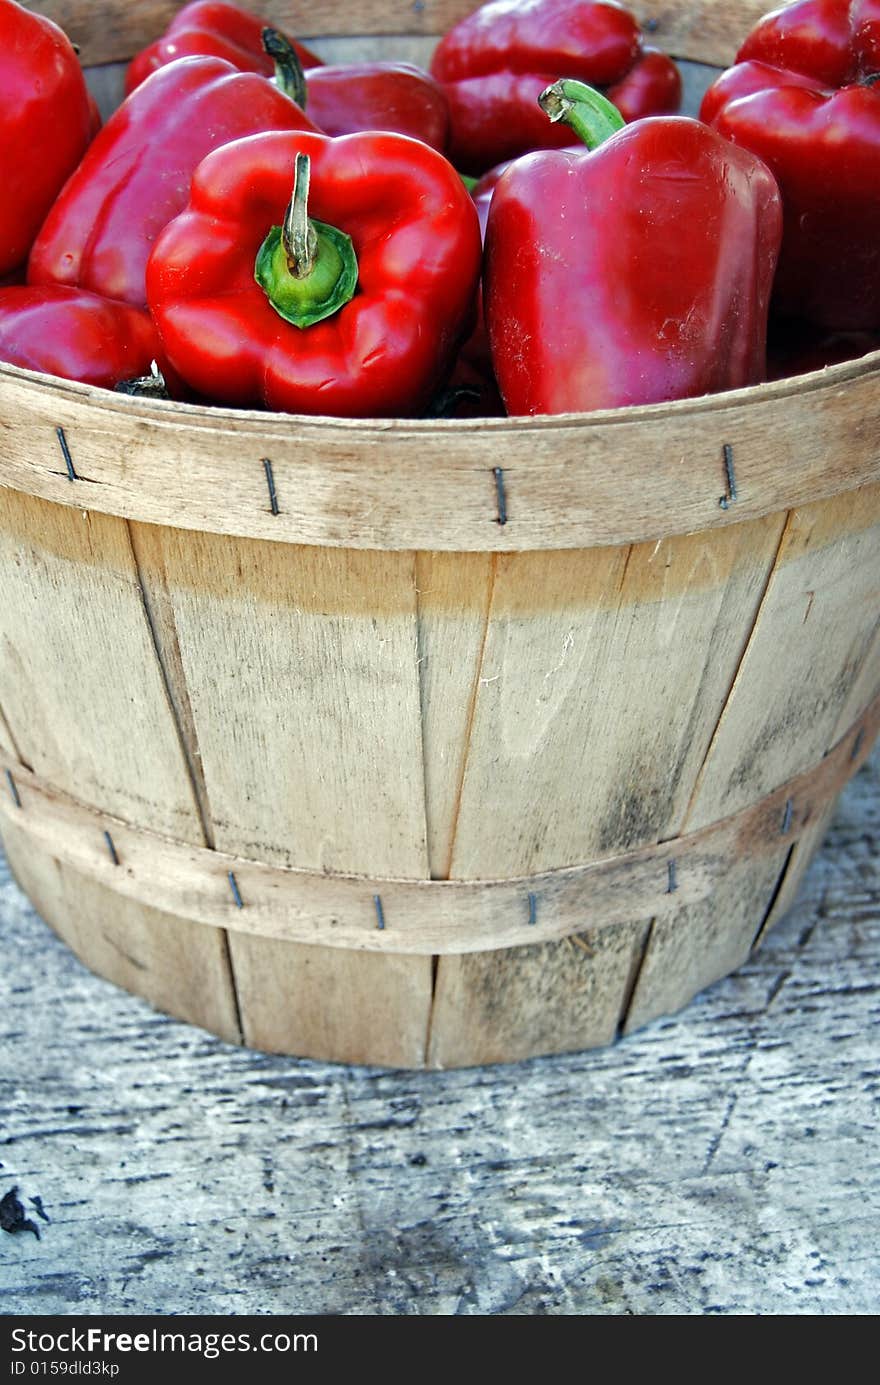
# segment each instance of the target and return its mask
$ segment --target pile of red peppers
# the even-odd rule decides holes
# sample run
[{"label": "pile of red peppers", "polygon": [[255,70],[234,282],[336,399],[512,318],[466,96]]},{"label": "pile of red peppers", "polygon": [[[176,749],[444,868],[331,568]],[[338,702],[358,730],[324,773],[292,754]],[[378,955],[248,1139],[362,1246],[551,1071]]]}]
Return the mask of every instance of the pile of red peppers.
[{"label": "pile of red peppers", "polygon": [[14,0],[0,0],[0,159],[5,193],[0,218],[0,361],[93,385],[202,403],[330,416],[533,415],[588,411],[706,395],[846,359],[880,347],[880,0],[798,0],[763,17],[706,92],[697,117],[680,116],[681,76],[672,58],[648,42],[632,12],[615,0],[493,0],[476,7],[439,40],[428,70],[402,62],[328,64],[307,44],[239,5],[201,0],[186,5],[127,68],[124,100],[102,123],[74,48],[60,27]]}]

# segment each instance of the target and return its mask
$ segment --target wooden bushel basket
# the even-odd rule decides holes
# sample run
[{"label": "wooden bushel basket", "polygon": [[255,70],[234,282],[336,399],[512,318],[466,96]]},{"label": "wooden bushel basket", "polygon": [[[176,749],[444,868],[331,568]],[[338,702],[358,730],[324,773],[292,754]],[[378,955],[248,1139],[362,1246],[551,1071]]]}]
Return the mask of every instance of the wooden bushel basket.
[{"label": "wooden bushel basket", "polygon": [[[533,420],[351,422],[146,402],[0,367],[0,830],[14,873],[42,915],[86,965],[172,1014],[254,1048],[337,1060],[437,1068],[602,1045],[664,1013],[740,965],[790,903],[842,786],[868,753],[880,716],[880,353],[808,376],[684,403]],[[357,0],[354,6],[266,4],[266,12],[332,59],[378,50],[420,60],[471,0]],[[653,40],[678,56],[724,66],[764,2],[706,0],[686,7],[637,2],[639,19],[657,19]],[[34,5],[62,22],[89,65],[123,60],[165,26],[174,4],[58,3]],[[333,37],[339,27],[396,40]]]}]

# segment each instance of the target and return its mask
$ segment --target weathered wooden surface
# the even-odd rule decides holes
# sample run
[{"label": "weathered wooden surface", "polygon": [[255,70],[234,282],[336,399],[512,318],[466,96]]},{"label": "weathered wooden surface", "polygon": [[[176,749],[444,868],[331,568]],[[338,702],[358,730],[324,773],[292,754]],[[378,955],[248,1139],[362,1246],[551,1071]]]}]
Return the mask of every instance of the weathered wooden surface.
[{"label": "weathered wooden surface", "polygon": [[[877,698],[856,726],[846,717],[874,693],[878,641],[880,486],[719,532],[583,552],[461,556],[464,582],[455,586],[453,557],[282,545],[145,526],[7,492],[0,539],[0,696],[9,790],[0,799],[11,867],[46,919],[84,963],[168,1012],[259,1048],[330,1060],[441,1067],[586,1048],[672,1010],[744,961],[784,879],[790,846],[869,751],[880,714]],[[367,960],[360,983],[346,947],[413,955]],[[765,851],[774,855],[751,881],[746,861]],[[483,959],[444,955],[486,950]],[[619,936],[591,937],[612,924]]]},{"label": "weathered wooden surface", "polygon": [[0,1302],[7,1313],[260,1313],[596,1315],[725,1314],[868,1315],[880,1309],[880,1161],[876,1140],[877,965],[880,952],[880,751],[875,754],[842,797],[832,828],[792,911],[739,973],[713,986],[678,1016],[652,1024],[611,1048],[503,1067],[420,1074],[345,1068],[246,1052],[167,1019],[84,970],[47,931],[0,866],[0,1035],[0,1195],[16,1184],[28,1212],[39,1196],[52,1222],[38,1222],[43,1237],[0,1235]]},{"label": "weathered wooden surface", "polygon": [[[880,417],[880,351],[806,376],[695,399],[584,414],[463,421],[321,419],[144,401],[0,364],[0,485],[71,507],[154,524],[279,541],[355,548],[506,552],[643,542],[726,526],[880,482],[880,465],[874,441]],[[723,443],[733,448],[738,498],[727,507]],[[500,524],[495,468],[502,465],[507,522]],[[271,511],[264,460],[272,461],[279,513]],[[58,428],[63,430],[77,479],[70,480],[59,445]],[[627,485],[621,485],[621,459],[637,459],[637,471],[627,463]]]},{"label": "weathered wooden surface", "polygon": [[[133,817],[192,845],[205,843],[205,829],[187,759],[184,709],[173,698],[174,662],[161,632],[161,611],[142,585],[129,527],[118,519],[49,505],[13,491],[3,491],[0,542],[0,695],[6,738],[18,761],[48,775],[56,789],[126,818]],[[212,1024],[227,1039],[239,1032],[225,936],[221,930],[201,930],[187,921],[173,924],[149,907],[114,906],[105,888],[85,881],[68,863],[50,861],[44,870],[26,840],[8,843],[21,878],[77,954],[89,957],[110,979],[139,990],[153,1002],[188,1019]],[[91,905],[72,922],[64,901],[81,898],[85,889]]]}]

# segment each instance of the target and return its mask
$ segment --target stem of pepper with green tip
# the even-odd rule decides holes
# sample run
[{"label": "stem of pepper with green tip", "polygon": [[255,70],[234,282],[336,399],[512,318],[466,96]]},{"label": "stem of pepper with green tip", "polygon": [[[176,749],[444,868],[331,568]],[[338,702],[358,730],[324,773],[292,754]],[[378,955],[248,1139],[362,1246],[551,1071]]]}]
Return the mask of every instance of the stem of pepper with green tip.
[{"label": "stem of pepper with green tip", "polygon": [[560,79],[544,90],[538,98],[539,105],[554,123],[561,121],[569,125],[589,150],[593,150],[626,125],[623,117],[615,106],[597,90],[575,79]]},{"label": "stem of pepper with green tip", "polygon": [[297,327],[306,328],[335,314],[354,296],[358,279],[358,264],[351,238],[338,228],[311,218],[307,215],[311,165],[309,155],[298,152],[295,161],[293,193],[281,226],[272,227],[262,244],[256,258],[254,276],[274,310],[284,319]]},{"label": "stem of pepper with green tip", "polygon": [[301,109],[305,110],[307,98],[307,84],[303,68],[298,55],[289,41],[280,31],[268,26],[262,30],[261,38],[264,50],[275,64],[275,84],[282,92],[290,97]]},{"label": "stem of pepper with green tip", "polygon": [[310,161],[307,155],[297,154],[295,164],[293,192],[282,227],[282,240],[290,273],[297,279],[306,279],[314,272],[317,250],[317,233],[308,216],[308,199],[310,176]]}]

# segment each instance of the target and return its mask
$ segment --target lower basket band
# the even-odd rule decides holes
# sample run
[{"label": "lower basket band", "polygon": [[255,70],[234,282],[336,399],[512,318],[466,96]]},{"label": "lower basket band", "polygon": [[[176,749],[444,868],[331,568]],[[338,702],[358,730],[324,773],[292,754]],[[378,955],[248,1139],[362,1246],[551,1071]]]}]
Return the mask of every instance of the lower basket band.
[{"label": "lower basket band", "polygon": [[765,855],[797,841],[864,761],[880,726],[880,695],[819,763],[756,803],[719,823],[665,842],[589,864],[514,879],[481,881],[434,881],[366,878],[283,868],[178,842],[99,812],[65,796],[16,763],[2,765],[7,790],[0,797],[0,829],[4,821],[59,860],[121,895],[175,916],[216,927],[280,940],[396,953],[436,954],[491,950],[559,939],[578,932],[663,915],[711,896],[735,860]]}]

